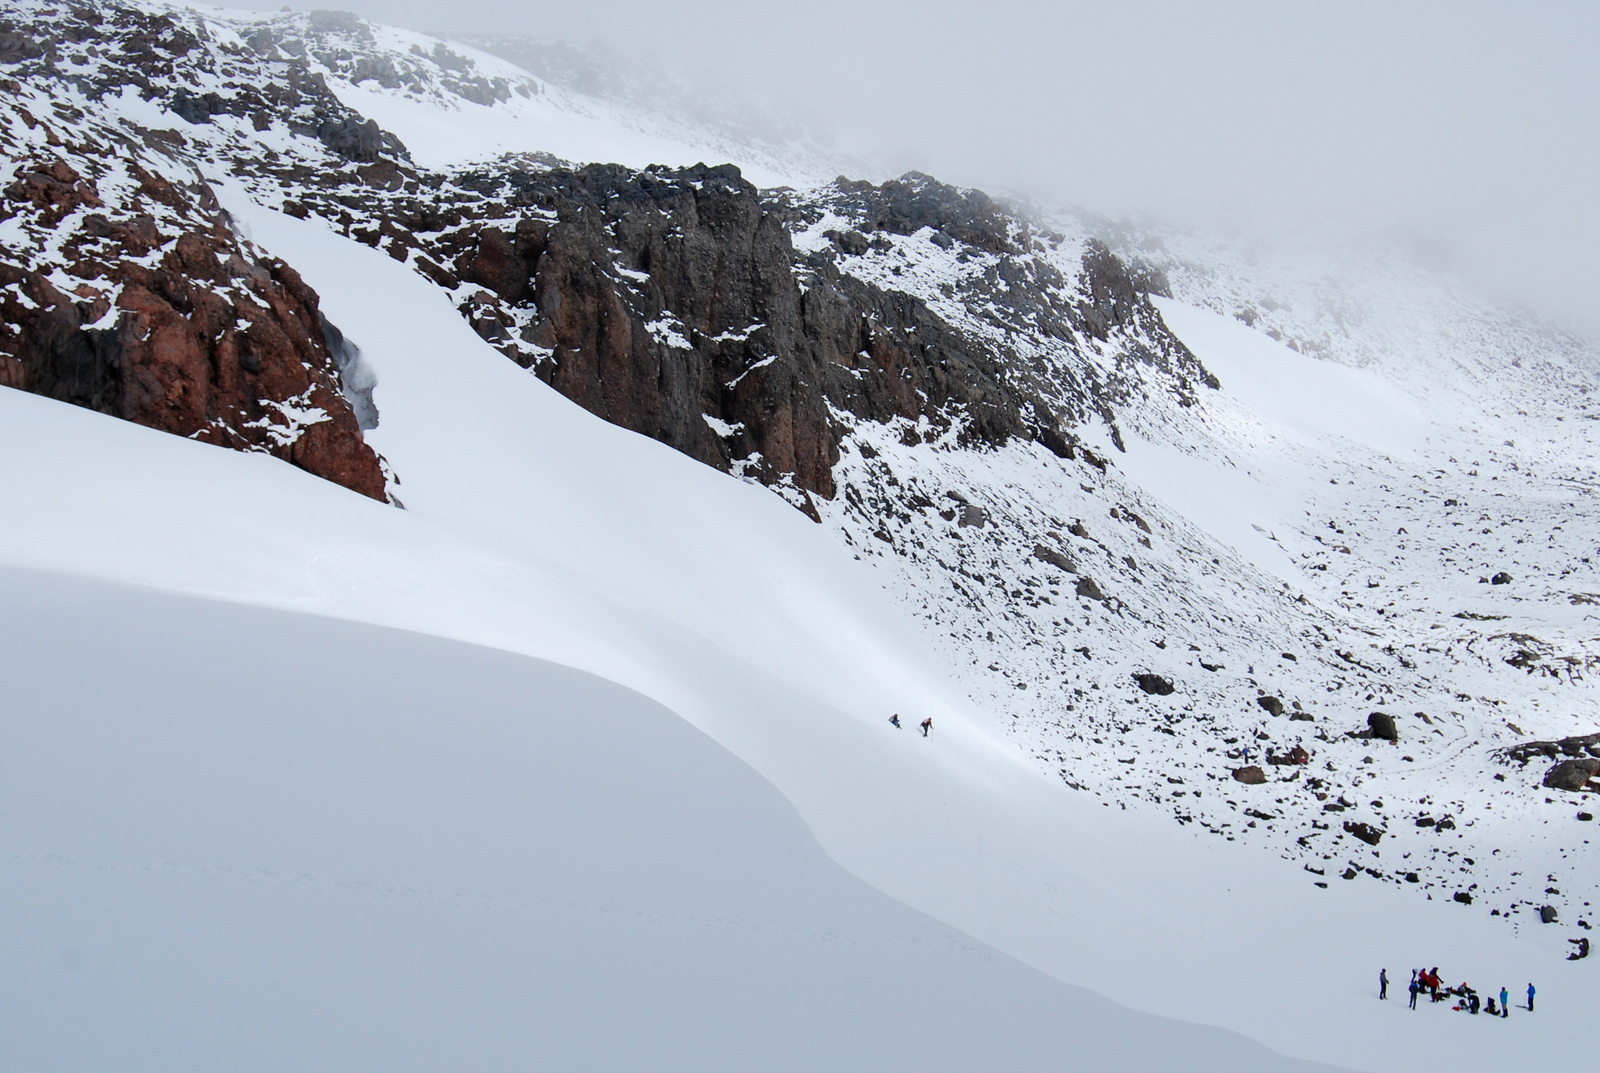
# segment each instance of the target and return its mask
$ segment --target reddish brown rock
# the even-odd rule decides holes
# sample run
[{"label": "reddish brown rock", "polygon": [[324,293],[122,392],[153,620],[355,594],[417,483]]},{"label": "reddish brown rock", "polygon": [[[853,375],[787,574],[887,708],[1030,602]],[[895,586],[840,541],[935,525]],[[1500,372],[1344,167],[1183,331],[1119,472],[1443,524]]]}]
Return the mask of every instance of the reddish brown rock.
[{"label": "reddish brown rock", "polygon": [[[69,294],[58,289],[41,270],[0,262],[0,385],[41,394],[203,442],[272,454],[309,472],[381,501],[386,500],[384,474],[376,454],[365,444],[323,335],[315,294],[288,265],[250,253],[214,218],[209,227],[182,232],[156,268],[135,260],[168,243],[149,214],[119,215],[84,178],[62,160],[26,163],[5,193],[7,208],[33,226],[69,229],[62,248],[70,273],[85,281]],[[165,205],[189,206],[190,199],[170,184],[147,173],[138,175],[141,191]],[[106,213],[82,213],[86,208],[107,208]]]}]

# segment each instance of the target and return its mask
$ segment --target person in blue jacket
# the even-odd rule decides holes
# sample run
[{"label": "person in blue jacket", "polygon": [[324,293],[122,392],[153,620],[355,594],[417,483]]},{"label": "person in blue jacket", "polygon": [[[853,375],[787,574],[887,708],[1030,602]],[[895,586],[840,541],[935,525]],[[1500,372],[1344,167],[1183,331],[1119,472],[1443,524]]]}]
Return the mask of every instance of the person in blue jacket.
[{"label": "person in blue jacket", "polygon": [[1381,968],[1379,977],[1380,989],[1379,1000],[1386,1000],[1387,996],[1388,979],[1387,977],[1386,968]]},{"label": "person in blue jacket", "polygon": [[1535,994],[1535,987],[1530,981],[1527,987],[1527,1010],[1533,1013]]},{"label": "person in blue jacket", "polygon": [[1502,1018],[1508,1017],[1509,1001],[1508,993],[1505,987],[1501,987],[1499,999],[1500,997],[1501,1014]]}]

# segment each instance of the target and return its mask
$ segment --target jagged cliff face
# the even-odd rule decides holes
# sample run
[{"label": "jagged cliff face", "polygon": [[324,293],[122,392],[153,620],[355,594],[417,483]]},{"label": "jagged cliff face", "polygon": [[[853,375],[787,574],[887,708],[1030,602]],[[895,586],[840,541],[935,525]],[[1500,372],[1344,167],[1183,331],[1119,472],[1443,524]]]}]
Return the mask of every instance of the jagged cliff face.
[{"label": "jagged cliff face", "polygon": [[[839,445],[852,419],[877,423],[904,418],[967,446],[1035,439],[1064,458],[1072,449],[1063,427],[1092,411],[1109,414],[1114,392],[1085,374],[1083,340],[1150,340],[1138,355],[1166,360],[1178,395],[1193,390],[1186,374],[1207,375],[1161,324],[1118,260],[1098,245],[1068,254],[1077,279],[1044,260],[1026,226],[982,198],[920,177],[881,186],[843,182],[813,194],[761,194],[731,167],[635,172],[615,167],[514,169],[504,165],[455,177],[454,185],[486,196],[471,215],[508,223],[479,223],[467,216],[424,247],[446,266],[435,277],[463,295],[462,307],[480,334],[593,413],[671,444],[699,460],[793,491],[834,498]],[[1042,339],[1054,346],[1055,367],[1019,365],[1017,345],[953,323],[913,287],[884,285],[859,268],[892,258],[907,240],[916,240],[958,268],[947,298],[964,313],[983,304],[1019,322],[1030,343]]]},{"label": "jagged cliff face", "polygon": [[[82,8],[0,33],[0,61],[13,77],[0,82],[0,148],[10,162],[11,181],[0,193],[0,321],[0,382],[219,446],[265,452],[373,498],[385,499],[385,477],[342,390],[337,358],[327,348],[314,294],[291,267],[261,254],[233,235],[209,185],[196,179],[179,133],[144,131],[136,138],[102,106],[114,95],[147,90],[201,51],[199,38],[170,19],[127,9]],[[170,101],[193,114],[210,107],[179,84]],[[229,106],[256,112],[284,87],[266,85],[264,94]],[[117,58],[74,79],[71,67],[109,53]]]}]

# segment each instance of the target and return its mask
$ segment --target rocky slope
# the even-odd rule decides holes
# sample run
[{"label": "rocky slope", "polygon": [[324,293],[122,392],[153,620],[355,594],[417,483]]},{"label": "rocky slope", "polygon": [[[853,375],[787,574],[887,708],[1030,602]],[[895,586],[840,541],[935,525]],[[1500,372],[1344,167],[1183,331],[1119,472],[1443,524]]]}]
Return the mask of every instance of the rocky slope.
[{"label": "rocky slope", "polygon": [[[6,79],[0,86],[0,139],[13,179],[0,195],[0,320],[0,382],[206,442],[267,453],[376,499],[386,497],[380,460],[366,445],[311,293],[293,268],[263,255],[234,236],[211,188],[194,173],[180,133],[122,124],[108,100],[163,76],[204,46],[194,35],[167,18],[127,9],[104,15],[77,8],[73,13],[10,24],[4,31]],[[175,92],[170,103],[194,116],[210,107],[204,96]]]},{"label": "rocky slope", "polygon": [[[1354,316],[1383,304],[1372,294],[1327,296],[1213,243],[1171,246],[1070,215],[1041,220],[925,177],[760,190],[733,168],[570,163],[524,148],[449,167],[427,166],[350,102],[452,122],[490,118],[554,94],[542,81],[466,49],[328,12],[228,17],[104,4],[64,10],[24,3],[0,43],[14,180],[3,226],[6,383],[224,445],[266,451],[370,495],[384,495],[382,465],[360,441],[358,416],[373,414],[356,347],[318,321],[315,294],[233,232],[215,197],[247,197],[377,247],[439,285],[484,340],[588,411],[781,494],[871,563],[980,707],[1067,788],[1304,861],[1308,882],[1377,880],[1517,919],[1580,918],[1593,887],[1581,864],[1588,831],[1543,769],[1502,750],[1578,734],[1600,645],[1591,618],[1600,535],[1588,521],[1592,351],[1478,307],[1463,330],[1459,298],[1366,266],[1375,292],[1424,296],[1411,321]],[[1365,368],[1417,405],[1389,423],[1427,429],[1413,441],[1295,421],[1327,398],[1255,407],[1227,372],[1217,376],[1200,341],[1228,340],[1197,306],[1295,345],[1267,361]]]}]

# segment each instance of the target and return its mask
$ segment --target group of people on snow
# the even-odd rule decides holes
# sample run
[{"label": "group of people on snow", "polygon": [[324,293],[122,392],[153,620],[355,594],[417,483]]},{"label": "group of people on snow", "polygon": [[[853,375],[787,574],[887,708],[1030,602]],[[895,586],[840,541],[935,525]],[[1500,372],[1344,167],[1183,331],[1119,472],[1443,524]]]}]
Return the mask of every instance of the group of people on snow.
[{"label": "group of people on snow", "polygon": [[[1468,1012],[1475,1015],[1481,1010],[1492,1016],[1509,1017],[1509,993],[1503,986],[1500,990],[1497,999],[1491,992],[1486,1001],[1481,999],[1477,991],[1464,982],[1453,988],[1443,985],[1437,966],[1430,969],[1413,970],[1409,987],[1409,1008],[1415,1010],[1419,995],[1427,994],[1434,1003],[1446,1001],[1453,997],[1458,1000],[1451,1010]],[[1386,969],[1379,969],[1380,999],[1387,999],[1388,978]],[[1530,1012],[1534,1010],[1535,987],[1530,981],[1527,986],[1527,998],[1526,1009]]]}]

